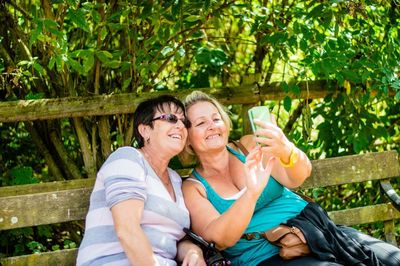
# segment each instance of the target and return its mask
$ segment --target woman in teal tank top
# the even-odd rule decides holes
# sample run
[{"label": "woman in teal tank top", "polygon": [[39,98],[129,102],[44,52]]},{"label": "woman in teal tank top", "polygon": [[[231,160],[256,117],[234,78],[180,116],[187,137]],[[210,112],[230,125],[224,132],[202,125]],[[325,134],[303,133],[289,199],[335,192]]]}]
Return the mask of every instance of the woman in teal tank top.
[{"label": "woman in teal tank top", "polygon": [[[188,139],[186,151],[196,156],[198,164],[190,177],[183,184],[183,191],[186,205],[190,212],[192,229],[206,240],[215,243],[231,261],[233,265],[270,265],[289,266],[305,265],[309,266],[332,265],[340,265],[332,262],[321,261],[311,256],[302,257],[287,261],[280,258],[278,248],[262,238],[249,240],[242,238],[243,234],[257,232],[263,232],[277,226],[300,213],[308,203],[289,190],[301,185],[311,172],[311,163],[305,154],[286,138],[281,129],[273,123],[256,122],[262,129],[256,132],[257,137],[248,135],[241,138],[240,143],[249,153],[246,157],[239,149],[228,143],[228,136],[231,124],[229,117],[220,104],[213,98],[201,92],[196,91],[187,96],[185,103],[188,118],[191,124],[188,129]],[[342,231],[365,245],[369,245],[380,260],[386,265],[400,265],[400,256],[397,248],[344,226]],[[391,256],[386,254],[398,254]]]},{"label": "woman in teal tank top", "polygon": [[246,240],[240,237],[245,233],[266,231],[295,216],[307,205],[304,201],[288,189],[300,186],[311,173],[311,164],[307,156],[293,145],[275,124],[263,125],[266,131],[259,134],[269,138],[256,140],[267,145],[262,148],[258,146],[252,136],[245,136],[241,141],[251,153],[246,157],[233,147],[227,146],[230,123],[229,118],[217,101],[200,92],[194,92],[186,100],[186,106],[191,126],[188,130],[190,140],[187,142],[198,158],[199,164],[193,172],[193,178],[184,183],[183,187],[186,204],[191,214],[192,229],[206,239],[215,243],[230,259],[234,265],[256,265],[278,253],[278,249],[267,241],[263,239]]}]

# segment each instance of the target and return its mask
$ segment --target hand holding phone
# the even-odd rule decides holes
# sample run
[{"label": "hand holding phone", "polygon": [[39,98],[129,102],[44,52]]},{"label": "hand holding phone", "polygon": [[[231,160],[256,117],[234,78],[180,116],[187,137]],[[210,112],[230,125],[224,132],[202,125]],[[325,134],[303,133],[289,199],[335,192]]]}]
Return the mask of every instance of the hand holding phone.
[{"label": "hand holding phone", "polygon": [[254,133],[259,129],[261,127],[254,123],[254,119],[257,119],[264,122],[271,123],[271,116],[268,107],[264,106],[255,106],[257,107],[253,107],[248,110],[249,119],[250,121],[253,133]]}]

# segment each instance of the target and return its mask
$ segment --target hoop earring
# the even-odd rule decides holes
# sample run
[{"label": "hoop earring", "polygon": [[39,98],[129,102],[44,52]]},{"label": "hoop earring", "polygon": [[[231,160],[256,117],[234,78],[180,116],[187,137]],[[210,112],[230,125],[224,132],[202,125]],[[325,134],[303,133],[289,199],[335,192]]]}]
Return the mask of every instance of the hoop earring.
[{"label": "hoop earring", "polygon": [[146,143],[149,144],[150,142],[150,137],[146,139]]}]

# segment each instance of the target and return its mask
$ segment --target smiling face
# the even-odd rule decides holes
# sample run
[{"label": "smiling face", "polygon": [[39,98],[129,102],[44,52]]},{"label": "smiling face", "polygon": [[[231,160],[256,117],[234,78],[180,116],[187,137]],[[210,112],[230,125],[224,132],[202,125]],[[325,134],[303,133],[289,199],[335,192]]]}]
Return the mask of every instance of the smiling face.
[{"label": "smiling face", "polygon": [[[172,157],[176,155],[182,151],[185,145],[188,133],[183,121],[185,120],[185,118],[183,110],[176,106],[172,104],[165,104],[157,109],[153,117],[152,126],[148,125],[141,125],[141,134],[145,140],[150,139],[150,142],[143,145],[148,145],[153,147],[156,152],[160,155],[167,155]],[[168,118],[170,118],[169,114],[175,115],[178,119],[177,122]]]},{"label": "smiling face", "polygon": [[228,140],[228,132],[227,127],[224,122],[217,108],[210,102],[202,101],[203,102],[198,102],[190,106],[187,110],[187,116],[191,123],[191,126],[188,130],[188,137],[189,142],[193,149],[196,154],[218,150],[226,147]]}]

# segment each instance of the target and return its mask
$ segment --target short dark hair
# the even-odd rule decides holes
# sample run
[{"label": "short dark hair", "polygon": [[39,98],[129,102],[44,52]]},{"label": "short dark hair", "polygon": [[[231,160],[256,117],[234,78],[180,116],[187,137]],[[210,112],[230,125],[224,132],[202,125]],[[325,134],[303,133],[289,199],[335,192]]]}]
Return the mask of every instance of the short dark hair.
[{"label": "short dark hair", "polygon": [[148,125],[153,129],[153,119],[157,111],[164,112],[165,105],[170,107],[170,108],[174,107],[181,110],[186,118],[186,114],[185,109],[183,104],[180,100],[175,97],[171,95],[162,95],[157,97],[145,100],[140,103],[136,109],[133,116],[134,122],[134,137],[137,143],[137,148],[140,148],[144,146],[144,139],[139,131],[139,124]]}]

